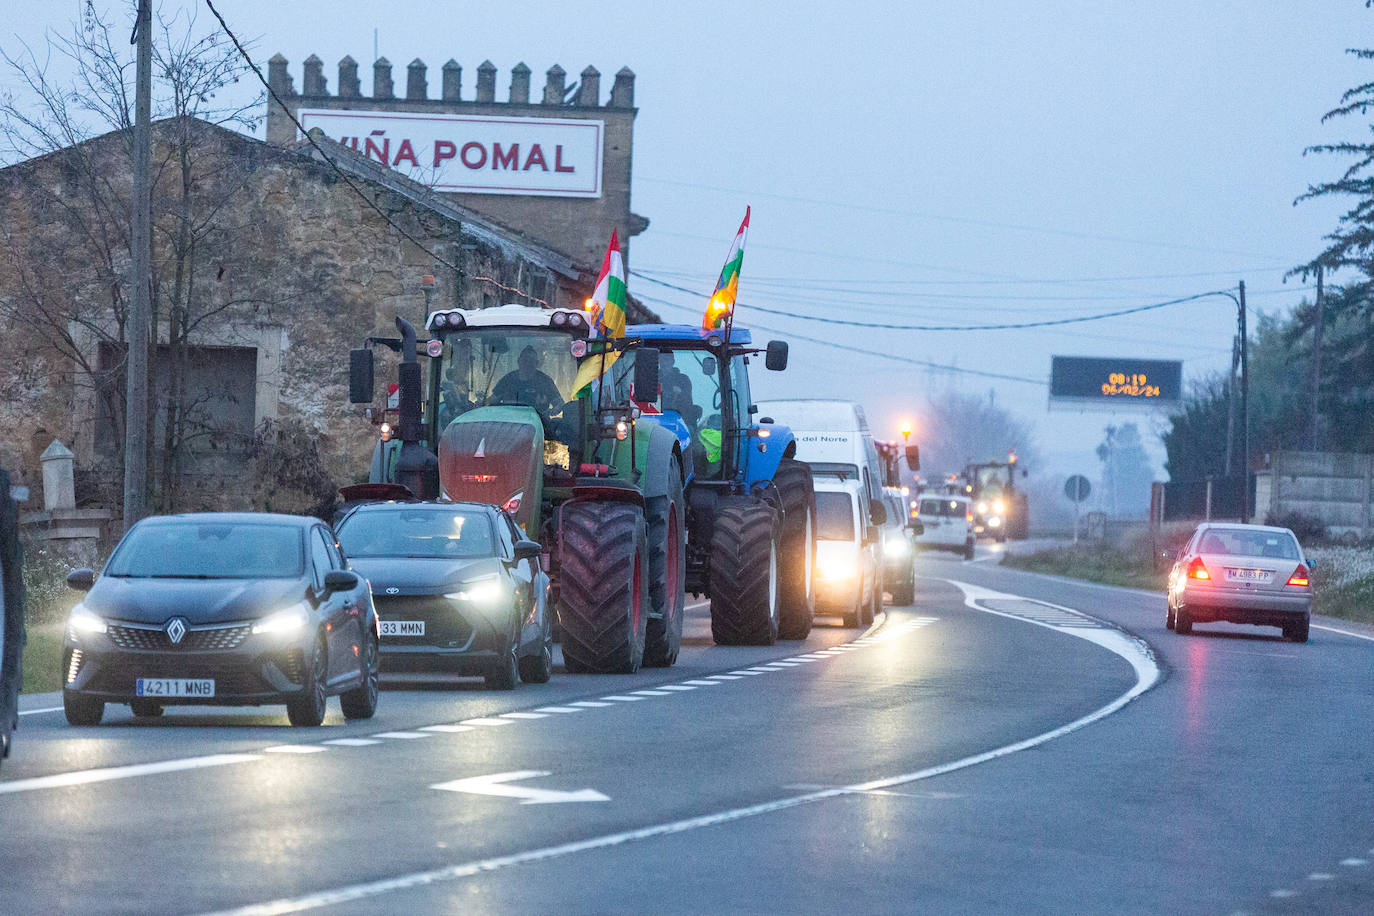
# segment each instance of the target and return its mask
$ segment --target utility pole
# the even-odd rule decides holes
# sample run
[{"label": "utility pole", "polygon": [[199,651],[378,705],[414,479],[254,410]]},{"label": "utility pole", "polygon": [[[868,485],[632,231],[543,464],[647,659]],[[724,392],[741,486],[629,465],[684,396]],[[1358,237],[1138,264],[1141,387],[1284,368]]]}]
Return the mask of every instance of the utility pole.
[{"label": "utility pole", "polygon": [[1311,451],[1319,451],[1321,447],[1320,438],[1321,426],[1320,421],[1319,400],[1322,366],[1322,350],[1324,313],[1323,268],[1318,266],[1316,276],[1316,294],[1314,316],[1311,367],[1309,387],[1310,389],[1307,428],[1305,438],[1305,448]]},{"label": "utility pole", "polygon": [[1248,340],[1245,292],[1245,284],[1242,279],[1239,283],[1239,315],[1241,390],[1241,423],[1242,459],[1240,479],[1241,491],[1241,524],[1248,524],[1250,515],[1248,477],[1250,466],[1250,451],[1248,401]]},{"label": "utility pole", "polygon": [[126,327],[127,355],[123,521],[126,531],[146,513],[146,501],[148,442],[148,371],[151,276],[150,202],[151,38],[151,0],[140,0],[134,37],[137,47],[131,251],[132,265],[132,298]]},{"label": "utility pole", "polygon": [[1232,357],[1227,385],[1228,414],[1227,421],[1225,459],[1223,477],[1230,478],[1234,476],[1234,448],[1238,398],[1237,393],[1238,374],[1240,355],[1240,346],[1239,335],[1233,337]]}]

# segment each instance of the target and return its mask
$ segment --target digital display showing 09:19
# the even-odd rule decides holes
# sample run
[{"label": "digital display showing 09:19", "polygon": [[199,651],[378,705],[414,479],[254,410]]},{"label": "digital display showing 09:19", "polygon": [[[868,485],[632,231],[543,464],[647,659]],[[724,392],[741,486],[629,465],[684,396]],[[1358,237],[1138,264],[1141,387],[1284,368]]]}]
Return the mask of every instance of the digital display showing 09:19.
[{"label": "digital display showing 09:19", "polygon": [[1119,373],[1109,373],[1107,380],[1101,385],[1102,395],[1112,397],[1122,396],[1131,397],[1156,398],[1160,397],[1160,386],[1149,383],[1147,375],[1142,373],[1131,374]]},{"label": "digital display showing 09:19", "polygon": [[1174,403],[1181,399],[1181,361],[1110,357],[1053,356],[1051,365],[1050,402],[1118,404],[1133,402],[1154,405]]}]

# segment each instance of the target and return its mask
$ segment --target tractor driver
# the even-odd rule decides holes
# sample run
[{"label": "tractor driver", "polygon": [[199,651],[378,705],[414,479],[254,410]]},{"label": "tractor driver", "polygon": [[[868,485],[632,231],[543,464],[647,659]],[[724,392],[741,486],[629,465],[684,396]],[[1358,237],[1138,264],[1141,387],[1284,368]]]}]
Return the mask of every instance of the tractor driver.
[{"label": "tractor driver", "polygon": [[539,355],[533,346],[527,345],[521,351],[518,358],[518,368],[504,376],[493,388],[491,402],[501,404],[521,404],[532,407],[545,419],[561,409],[565,401],[552,379],[538,368]]}]

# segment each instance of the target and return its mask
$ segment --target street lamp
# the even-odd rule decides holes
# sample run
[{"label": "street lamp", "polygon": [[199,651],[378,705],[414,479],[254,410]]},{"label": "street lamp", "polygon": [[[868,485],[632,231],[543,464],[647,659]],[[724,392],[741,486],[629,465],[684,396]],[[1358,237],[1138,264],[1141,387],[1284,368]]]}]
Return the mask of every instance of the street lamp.
[{"label": "street lamp", "polygon": [[908,421],[903,421],[900,427],[900,432],[903,438],[904,442],[908,439],[912,431],[912,424]]}]

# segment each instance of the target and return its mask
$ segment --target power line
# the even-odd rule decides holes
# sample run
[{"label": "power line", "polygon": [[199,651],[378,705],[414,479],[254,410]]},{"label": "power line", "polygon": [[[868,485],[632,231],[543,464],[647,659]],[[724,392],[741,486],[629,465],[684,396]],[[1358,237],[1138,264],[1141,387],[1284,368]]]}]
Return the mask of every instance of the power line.
[{"label": "power line", "polygon": [[[1219,295],[1227,295],[1221,291],[1210,291],[1172,300],[1086,316],[1026,322],[974,325],[926,325],[862,322],[828,316],[801,315],[751,304],[746,307],[768,314],[808,321],[815,321],[835,325],[875,329],[929,331],[951,331],[1002,330],[1036,328],[1079,323],[1121,316],[1153,310]],[[636,275],[654,284],[693,295],[699,295],[696,291],[632,271]]]},{"label": "power line", "polygon": [[[1230,277],[1251,272],[1287,270],[1287,265],[1275,265],[1268,267],[1249,267],[1187,273],[1074,278],[1068,277],[1041,278],[964,280],[896,279],[865,278],[861,280],[849,280],[831,275],[826,277],[766,276],[750,275],[750,283],[755,284],[788,287],[794,286],[817,289],[828,283],[841,289],[860,284],[927,286],[1031,285],[1063,285],[1173,279],[1191,279],[1216,276]],[[670,276],[696,276],[694,272],[663,268],[649,267],[647,272]]]},{"label": "power line", "polygon": [[[440,255],[398,224],[367,194],[353,180],[304,128],[275,91],[215,6],[213,0],[205,0],[207,6],[240,55],[270,96],[314,149],[351,190],[399,234],[437,262],[455,271],[461,275],[463,271],[461,267]],[[529,300],[548,307],[549,302],[512,287],[508,287],[488,277],[476,277],[472,279],[490,283],[506,290],[515,292]]]}]

